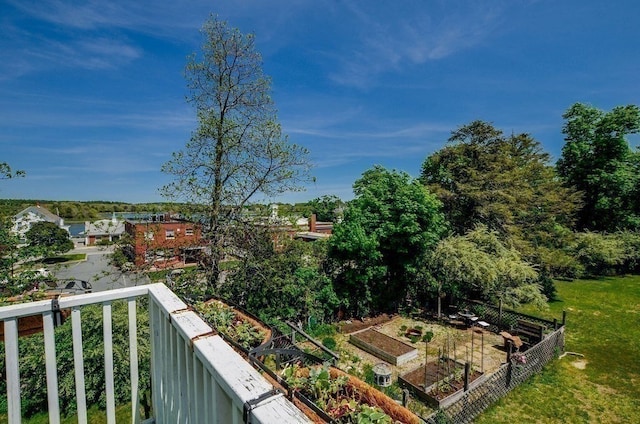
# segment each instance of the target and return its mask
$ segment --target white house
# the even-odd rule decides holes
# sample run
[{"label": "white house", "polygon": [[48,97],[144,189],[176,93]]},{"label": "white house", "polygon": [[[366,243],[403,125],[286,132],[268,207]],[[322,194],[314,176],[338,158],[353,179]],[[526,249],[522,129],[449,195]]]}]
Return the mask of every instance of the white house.
[{"label": "white house", "polygon": [[12,233],[19,235],[20,239],[24,239],[26,234],[31,228],[34,223],[41,222],[51,222],[68,232],[70,227],[64,225],[64,219],[39,205],[35,206],[31,206],[14,215],[13,220]]}]

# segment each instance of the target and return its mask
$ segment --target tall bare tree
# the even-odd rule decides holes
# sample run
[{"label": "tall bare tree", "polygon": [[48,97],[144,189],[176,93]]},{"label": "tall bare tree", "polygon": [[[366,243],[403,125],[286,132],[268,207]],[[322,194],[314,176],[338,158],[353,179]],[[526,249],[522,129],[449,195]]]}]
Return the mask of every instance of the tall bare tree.
[{"label": "tall bare tree", "polygon": [[189,58],[185,72],[189,92],[188,101],[196,108],[198,125],[184,148],[174,154],[161,170],[175,177],[173,181],[162,188],[163,194],[169,198],[198,205],[206,218],[206,235],[211,245],[209,284],[216,285],[220,273],[220,262],[232,244],[231,232],[240,225],[242,208],[256,198],[272,198],[285,192],[302,190],[302,183],[310,179],[307,149],[290,143],[282,132],[270,93],[271,87],[270,79],[263,74],[261,55],[256,51],[253,34],[245,34],[212,16],[205,23],[202,29],[204,41],[200,55],[194,54]]}]

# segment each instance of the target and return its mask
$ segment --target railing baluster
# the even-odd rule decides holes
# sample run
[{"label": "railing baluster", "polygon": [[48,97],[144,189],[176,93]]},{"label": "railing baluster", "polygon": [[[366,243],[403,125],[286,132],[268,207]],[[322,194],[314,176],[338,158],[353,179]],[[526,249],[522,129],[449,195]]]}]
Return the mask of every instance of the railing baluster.
[{"label": "railing baluster", "polygon": [[165,389],[162,377],[162,359],[163,357],[161,344],[162,328],[161,312],[159,306],[154,302],[149,302],[150,325],[151,341],[151,377],[154,388],[152,394],[154,413],[156,419],[159,424],[165,422],[164,417],[164,410],[162,406],[163,394]]},{"label": "railing baluster", "polygon": [[204,404],[205,418],[204,422],[216,424],[216,421],[212,412],[212,404],[214,404],[215,400],[212,394],[211,385],[211,377],[209,372],[206,367],[203,367],[203,373],[202,371],[203,380],[204,392],[203,390],[204,395],[203,399],[205,400]]},{"label": "railing baluster", "polygon": [[203,382],[203,369],[201,361],[196,356],[193,351],[191,354],[193,365],[193,387],[192,392],[189,396],[193,398],[193,407],[194,413],[192,422],[197,423],[205,422],[204,409],[204,404],[203,399],[200,395],[200,393],[204,393]]},{"label": "railing baluster", "polygon": [[21,409],[20,386],[19,363],[18,334],[18,318],[9,318],[4,321],[4,331],[7,383],[8,420],[10,424],[21,424]]},{"label": "railing baluster", "polygon": [[103,329],[104,351],[105,375],[105,384],[107,405],[107,420],[108,424],[116,424],[115,415],[115,397],[114,378],[113,355],[112,332],[112,306],[110,301],[108,301],[103,303]]},{"label": "railing baluster", "polygon": [[77,410],[78,424],[87,424],[86,395],[84,375],[84,366],[83,353],[82,336],[81,311],[79,307],[74,307],[71,312],[72,322],[72,331],[73,345],[75,380],[76,392]]},{"label": "railing baluster", "polygon": [[136,299],[131,297],[128,301],[129,335],[130,351],[130,367],[131,393],[132,423],[137,424],[140,422],[139,399],[139,379],[138,360],[137,337],[137,322]]},{"label": "railing baluster", "polygon": [[49,311],[42,313],[44,335],[45,363],[47,386],[47,394],[49,418],[50,424],[59,424],[60,420],[57,369],[57,365],[55,348],[54,319],[53,312]]}]

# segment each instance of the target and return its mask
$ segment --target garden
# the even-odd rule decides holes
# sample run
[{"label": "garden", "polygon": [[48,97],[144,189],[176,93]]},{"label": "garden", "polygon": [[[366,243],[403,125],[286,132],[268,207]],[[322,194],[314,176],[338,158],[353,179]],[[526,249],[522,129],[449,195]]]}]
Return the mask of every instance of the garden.
[{"label": "garden", "polygon": [[[339,333],[326,332],[330,336],[320,336],[324,344],[331,344],[341,359],[335,365],[344,372],[342,377],[336,376],[338,380],[346,376],[367,382],[369,393],[378,391],[388,396],[390,404],[401,403],[417,417],[427,417],[437,409],[440,401],[452,394],[461,393],[464,386],[465,361],[470,363],[468,379],[471,384],[485,373],[489,373],[499,368],[506,360],[506,354],[501,336],[477,329],[459,329],[439,322],[396,315],[382,319],[357,320],[338,323]],[[331,388],[332,395],[314,393],[313,389],[305,388],[298,381],[317,380],[321,368],[301,367],[294,363],[283,371],[282,377],[306,398],[320,406],[330,420],[341,414],[352,419],[355,405],[353,400],[345,401],[344,392],[334,388],[343,384],[339,381],[319,385]],[[377,384],[375,369],[381,362],[391,369],[390,385],[386,387]],[[403,395],[402,379],[413,383],[418,392],[424,392],[426,382],[429,395],[420,396],[413,389],[410,396]],[[341,372],[332,367],[323,376],[328,377]],[[412,355],[405,361],[395,360],[408,352]],[[382,408],[382,412],[390,416],[386,409]],[[373,405],[365,400],[364,405]],[[317,383],[307,383],[317,387]]]}]

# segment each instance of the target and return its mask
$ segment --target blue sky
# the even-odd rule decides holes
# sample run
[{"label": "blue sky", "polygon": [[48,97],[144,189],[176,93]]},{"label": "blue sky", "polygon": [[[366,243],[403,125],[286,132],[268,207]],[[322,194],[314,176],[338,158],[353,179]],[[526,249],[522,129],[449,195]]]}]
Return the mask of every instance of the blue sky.
[{"label": "blue sky", "polygon": [[351,199],[351,185],[365,170],[376,164],[417,175],[426,156],[443,147],[451,131],[476,119],[488,121],[506,132],[530,132],[556,160],[562,147],[562,113],[575,102],[586,102],[606,111],[617,105],[640,103],[640,1],[505,1],[405,0],[398,1],[236,0],[204,1],[125,0],[0,0],[0,161],[27,172],[26,178],[0,181],[0,198],[144,202],[161,201],[157,189],[169,181],[159,167],[184,146],[196,124],[194,110],[185,101],[186,89],[183,71],[187,56],[201,47],[200,26],[212,12],[244,32],[254,32],[266,74],[273,79],[273,95],[282,125],[290,140],[309,149],[316,181],[305,191],[270,200],[289,202],[306,201],[325,194]]}]

